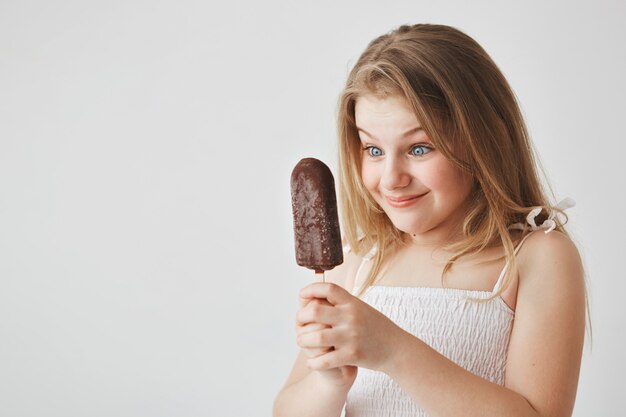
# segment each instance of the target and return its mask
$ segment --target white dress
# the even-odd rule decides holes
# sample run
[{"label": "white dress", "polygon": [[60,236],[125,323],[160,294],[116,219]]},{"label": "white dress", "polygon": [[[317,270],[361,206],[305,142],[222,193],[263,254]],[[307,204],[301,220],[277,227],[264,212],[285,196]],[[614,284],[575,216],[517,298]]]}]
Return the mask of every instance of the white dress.
[{"label": "white dress", "polygon": [[[473,302],[469,298],[488,298],[492,292],[444,288],[396,287],[374,285],[368,288],[361,298],[389,318],[401,328],[419,338],[440,353],[465,369],[485,379],[504,386],[506,355],[515,313],[500,296],[486,303]],[[345,417],[408,417],[427,416],[398,385],[385,373],[360,367],[356,379],[348,394],[345,406]],[[535,225],[534,217],[539,213],[534,211],[527,217],[532,230],[545,229],[546,234],[554,228],[553,215],[540,226]],[[495,293],[501,286],[505,272],[508,267],[508,262],[504,267],[493,289]],[[570,198],[559,204],[571,207],[574,203]],[[525,240],[531,233],[524,237],[515,250],[516,255]],[[354,296],[360,286],[355,285]]]}]

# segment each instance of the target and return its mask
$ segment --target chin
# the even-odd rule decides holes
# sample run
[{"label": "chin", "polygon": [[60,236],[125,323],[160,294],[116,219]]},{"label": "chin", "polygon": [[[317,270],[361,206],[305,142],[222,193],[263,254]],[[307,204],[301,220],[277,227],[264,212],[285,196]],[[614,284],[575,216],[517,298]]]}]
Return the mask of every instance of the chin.
[{"label": "chin", "polygon": [[411,234],[419,234],[425,232],[424,227],[420,227],[420,225],[414,222],[409,222],[403,221],[399,219],[395,219],[389,218],[394,227],[400,231],[404,233]]}]

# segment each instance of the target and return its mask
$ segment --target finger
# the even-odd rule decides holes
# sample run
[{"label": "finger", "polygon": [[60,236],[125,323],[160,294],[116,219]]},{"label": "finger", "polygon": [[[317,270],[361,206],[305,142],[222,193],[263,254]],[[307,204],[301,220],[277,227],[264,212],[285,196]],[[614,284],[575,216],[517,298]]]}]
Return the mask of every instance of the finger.
[{"label": "finger", "polygon": [[330,326],[320,323],[309,323],[302,326],[297,326],[296,331],[296,333],[299,337],[299,335],[309,333],[315,331],[321,330],[326,328],[330,328]]},{"label": "finger", "polygon": [[297,335],[297,341],[298,345],[302,348],[317,348],[321,347],[325,348],[329,348],[335,345],[336,337],[336,330],[329,328],[303,334]]},{"label": "finger", "polygon": [[333,306],[326,299],[314,298],[305,298],[299,297],[300,303],[300,307],[302,308],[312,303],[316,303],[322,305]]},{"label": "finger", "polygon": [[332,350],[332,348],[301,348],[302,352],[304,353],[307,358],[312,359],[322,355]]},{"label": "finger", "polygon": [[[323,348],[317,347],[319,348],[301,348],[302,350],[308,358],[314,358],[323,354],[331,350],[333,348]],[[309,323],[300,329],[306,329],[307,333],[308,332],[325,329],[331,327],[318,323]]]},{"label": "finger", "polygon": [[330,304],[335,305],[345,302],[352,296],[343,288],[333,283],[324,283],[316,282],[304,287],[300,292],[300,298],[315,298],[326,299]]},{"label": "finger", "polygon": [[351,365],[350,363],[346,363],[346,358],[345,358],[342,350],[333,350],[314,358],[310,358],[306,361],[308,369],[317,370],[326,370],[346,365]]},{"label": "finger", "polygon": [[296,313],[296,321],[297,325],[302,326],[311,323],[320,323],[332,326],[336,323],[336,315],[337,313],[333,307],[322,305],[316,303],[307,306]]}]

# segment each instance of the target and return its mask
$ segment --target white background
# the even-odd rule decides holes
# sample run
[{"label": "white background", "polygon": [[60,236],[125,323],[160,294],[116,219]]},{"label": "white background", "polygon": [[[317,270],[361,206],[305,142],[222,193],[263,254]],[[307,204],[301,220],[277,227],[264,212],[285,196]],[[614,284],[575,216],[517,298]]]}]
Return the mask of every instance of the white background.
[{"label": "white background", "polygon": [[500,66],[519,98],[533,138],[558,199],[571,196],[578,204],[570,211],[570,229],[583,255],[591,289],[594,338],[593,350],[585,349],[575,416],[615,416],[623,410],[624,340],[624,220],[624,185],[625,8],[619,1],[434,2],[402,1],[390,6],[378,1],[236,1],[219,5],[201,1],[0,1],[0,416],[267,416],[297,354],[294,325],[298,290],[313,280],[311,274],[295,265],[289,187],[290,170],[301,157],[313,156],[327,161],[336,173],[335,114],[338,95],[351,66],[370,40],[403,23],[440,23],[455,26],[476,39]]}]

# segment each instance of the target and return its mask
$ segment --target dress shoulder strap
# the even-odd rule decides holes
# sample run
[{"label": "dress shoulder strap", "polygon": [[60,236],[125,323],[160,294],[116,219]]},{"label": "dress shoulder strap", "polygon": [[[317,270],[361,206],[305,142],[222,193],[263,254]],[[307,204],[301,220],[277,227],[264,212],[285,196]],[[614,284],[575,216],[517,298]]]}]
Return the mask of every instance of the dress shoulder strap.
[{"label": "dress shoulder strap", "polygon": [[[537,225],[535,219],[538,214],[542,211],[542,207],[534,207],[526,217],[526,221],[530,226],[531,232],[526,235],[520,242],[515,249],[514,256],[516,256],[524,241],[531,235],[539,230],[543,230],[546,235],[556,228],[556,223],[554,220],[557,214],[556,210],[551,210],[548,217],[541,225]],[[557,207],[563,210],[574,207],[576,203],[573,199],[566,197],[557,204]],[[493,292],[497,292],[501,287],[505,273],[510,263],[507,261],[494,287]],[[509,229],[517,229],[524,230],[524,225],[520,223],[517,223],[509,226]]]},{"label": "dress shoulder strap", "polygon": [[[371,261],[372,258],[376,255],[377,251],[377,247],[373,246],[365,256],[361,260],[354,277],[354,282],[353,286],[352,295],[356,295],[360,288],[359,279],[361,275],[361,272],[365,264]],[[344,252],[348,253],[352,250],[349,245],[344,245]]]},{"label": "dress shoulder strap", "polygon": [[[507,261],[504,267],[501,272],[499,277],[492,291],[494,293],[498,291],[501,288],[505,274],[509,266],[509,262]],[[519,243],[516,247],[514,251],[514,256],[516,256],[519,250],[524,242],[530,235],[534,233],[535,232],[531,232],[525,236]]]}]

